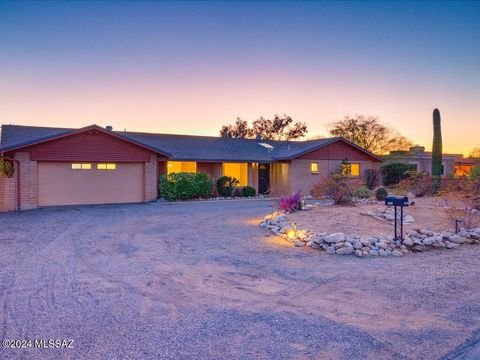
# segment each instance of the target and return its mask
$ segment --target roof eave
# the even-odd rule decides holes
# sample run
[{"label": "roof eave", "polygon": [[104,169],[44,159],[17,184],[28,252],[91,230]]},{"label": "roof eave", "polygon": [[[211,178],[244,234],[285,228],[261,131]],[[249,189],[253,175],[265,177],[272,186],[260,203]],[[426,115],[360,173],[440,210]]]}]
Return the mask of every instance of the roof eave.
[{"label": "roof eave", "polygon": [[0,152],[12,151],[39,144],[69,136],[95,129],[109,135],[147,149],[158,154],[170,157],[171,155],[170,153],[160,149],[148,145],[138,141],[128,136],[120,136],[113,132],[107,130],[95,124],[75,130],[69,130],[53,135],[42,137],[37,139],[22,143],[8,146],[4,147],[0,147]]}]

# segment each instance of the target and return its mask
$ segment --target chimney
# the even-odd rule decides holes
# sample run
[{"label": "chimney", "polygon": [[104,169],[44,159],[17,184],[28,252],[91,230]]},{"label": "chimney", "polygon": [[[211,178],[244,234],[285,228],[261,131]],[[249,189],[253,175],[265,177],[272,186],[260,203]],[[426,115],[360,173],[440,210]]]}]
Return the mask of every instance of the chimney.
[{"label": "chimney", "polygon": [[114,128],[110,125],[107,125],[106,128],[107,131],[112,131],[113,129]]},{"label": "chimney", "polygon": [[410,147],[410,152],[415,155],[422,154],[425,152],[425,147],[418,145],[414,145],[416,146]]}]

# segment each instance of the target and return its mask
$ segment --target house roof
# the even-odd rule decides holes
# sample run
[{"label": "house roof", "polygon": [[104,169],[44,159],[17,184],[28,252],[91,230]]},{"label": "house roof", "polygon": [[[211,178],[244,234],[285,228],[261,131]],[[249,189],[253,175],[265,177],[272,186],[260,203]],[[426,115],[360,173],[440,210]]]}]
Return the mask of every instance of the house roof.
[{"label": "house roof", "polygon": [[[248,139],[237,139],[207,136],[198,136],[116,131],[111,131],[114,135],[162,154],[168,155],[172,160],[196,161],[269,162],[280,160],[289,160],[337,141],[343,141],[374,158],[378,161],[382,161],[380,158],[360,147],[340,137],[305,141],[279,141]],[[32,126],[2,125],[0,152],[5,152],[47,141],[60,137],[72,135],[91,127],[79,129],[38,127]],[[95,125],[91,125],[106,132],[111,132]],[[267,146],[263,146],[259,143],[268,144]]]}]

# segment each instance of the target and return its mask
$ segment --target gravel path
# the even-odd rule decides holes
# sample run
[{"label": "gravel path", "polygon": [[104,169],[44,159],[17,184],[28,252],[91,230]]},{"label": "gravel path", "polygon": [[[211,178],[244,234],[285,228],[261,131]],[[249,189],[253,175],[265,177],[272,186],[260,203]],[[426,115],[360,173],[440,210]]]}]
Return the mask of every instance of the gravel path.
[{"label": "gravel path", "polygon": [[1,349],[0,359],[22,358],[91,359],[270,359],[294,358],[317,359],[437,359],[447,356],[477,335],[480,325],[480,247],[467,246],[451,251],[436,251],[397,258],[358,259],[353,257],[329,256],[307,248],[292,248],[257,226],[259,219],[272,210],[268,201],[175,203],[54,208],[0,215],[0,339],[74,339],[73,349]]}]

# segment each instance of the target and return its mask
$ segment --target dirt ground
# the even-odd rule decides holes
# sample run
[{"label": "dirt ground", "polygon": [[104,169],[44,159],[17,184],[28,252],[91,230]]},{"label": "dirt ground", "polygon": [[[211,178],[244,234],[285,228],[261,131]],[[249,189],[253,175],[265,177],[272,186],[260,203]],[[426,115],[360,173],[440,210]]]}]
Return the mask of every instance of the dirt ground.
[{"label": "dirt ground", "polygon": [[475,354],[464,349],[478,339],[480,324],[480,247],[466,246],[450,251],[434,251],[396,258],[376,258],[360,259],[348,256],[331,256],[312,249],[290,247],[258,226],[260,219],[272,209],[267,201],[219,201],[175,204],[145,204],[54,208],[0,215],[0,339],[74,339],[73,349],[0,349],[0,359],[389,359],[440,359],[455,349],[466,359],[476,359]]},{"label": "dirt ground", "polygon": [[[362,211],[369,210],[378,210],[382,211],[387,207],[381,205],[332,206],[319,206],[308,212],[297,212],[287,216],[287,220],[294,222],[308,229],[319,233],[324,232],[331,233],[338,232],[342,232],[348,235],[370,236],[381,235],[389,235],[393,234],[393,226],[391,221],[381,220],[361,214]],[[405,231],[417,228],[423,229],[427,228],[438,232],[450,229],[454,227],[448,220],[443,209],[444,202],[435,198],[414,198],[415,205],[404,208],[404,214],[412,215],[416,221],[412,224],[404,224]]]}]

